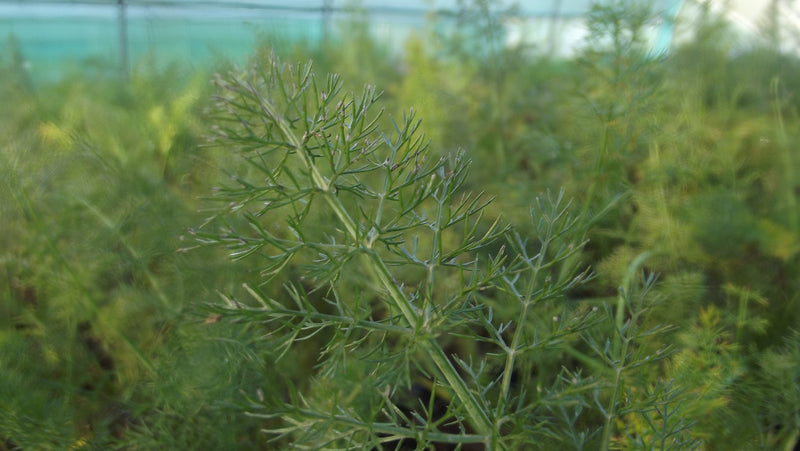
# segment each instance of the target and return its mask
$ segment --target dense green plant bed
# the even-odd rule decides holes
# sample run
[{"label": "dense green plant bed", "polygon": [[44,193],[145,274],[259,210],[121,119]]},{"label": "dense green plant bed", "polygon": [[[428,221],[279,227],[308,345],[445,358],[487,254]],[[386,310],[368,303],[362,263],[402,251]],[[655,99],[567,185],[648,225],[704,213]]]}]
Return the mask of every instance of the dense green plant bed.
[{"label": "dense green plant bed", "polygon": [[591,10],[592,46],[572,61],[553,61],[485,40],[496,21],[484,3],[469,15],[475,35],[412,37],[401,56],[389,56],[356,25],[341,46],[274,52],[260,49],[244,68],[220,68],[219,75],[142,67],[123,83],[99,68],[53,86],[36,86],[26,77],[21,56],[8,51],[2,67],[0,188],[0,449],[610,449],[792,449],[800,435],[800,288],[797,137],[800,60],[766,46],[735,54],[724,26],[711,18],[697,28],[695,40],[660,58],[647,54],[641,35],[650,13],[613,6]]}]

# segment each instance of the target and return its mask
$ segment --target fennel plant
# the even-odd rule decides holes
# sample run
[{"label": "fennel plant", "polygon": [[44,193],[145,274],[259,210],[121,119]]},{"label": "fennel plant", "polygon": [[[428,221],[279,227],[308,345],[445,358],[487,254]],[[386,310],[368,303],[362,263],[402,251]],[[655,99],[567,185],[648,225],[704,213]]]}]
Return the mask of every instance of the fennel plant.
[{"label": "fennel plant", "polygon": [[[244,286],[248,301],[226,293],[224,303],[210,306],[214,319],[258,327],[277,360],[290,358],[303,343],[317,343],[318,357],[305,382],[287,381],[284,389],[266,387],[251,396],[248,414],[263,418],[272,440],[299,447],[336,448],[460,446],[464,449],[510,449],[557,440],[555,408],[575,403],[578,395],[596,387],[597,381],[563,366],[560,373],[535,378],[532,367],[539,355],[559,347],[595,322],[594,311],[566,301],[566,293],[589,278],[590,272],[571,263],[585,242],[575,232],[582,218],[570,216],[563,193],[538,197],[533,210],[536,240],[525,239],[498,218],[484,218],[483,209],[492,199],[462,191],[469,165],[462,154],[437,157],[428,148],[412,110],[399,121],[372,111],[380,92],[368,85],[359,96],[343,92],[340,78],[333,74],[320,84],[310,66],[287,66],[273,57],[266,62],[215,80],[221,91],[213,141],[246,162],[231,174],[231,184],[217,189],[214,198],[222,202],[211,219],[193,232],[202,245],[225,245],[233,258],[256,261],[264,283]],[[283,281],[284,294],[268,295],[268,287]]]}]

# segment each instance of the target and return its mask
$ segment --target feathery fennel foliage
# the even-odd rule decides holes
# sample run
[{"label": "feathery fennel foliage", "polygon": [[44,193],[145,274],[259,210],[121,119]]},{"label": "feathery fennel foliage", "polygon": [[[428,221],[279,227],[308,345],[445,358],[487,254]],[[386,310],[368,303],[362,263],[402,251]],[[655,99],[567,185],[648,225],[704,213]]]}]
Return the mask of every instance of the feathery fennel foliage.
[{"label": "feathery fennel foliage", "polygon": [[[425,447],[436,442],[503,450],[562,437],[552,429],[555,409],[575,403],[579,394],[598,384],[564,368],[563,374],[539,378],[519,371],[532,354],[556,347],[595,323],[594,311],[565,303],[556,317],[538,318],[536,308],[552,305],[589,277],[589,271],[568,263],[584,244],[574,232],[582,218],[570,216],[563,194],[539,197],[532,212],[538,235],[533,243],[495,219],[486,220],[481,213],[489,201],[485,196],[461,193],[468,166],[462,154],[438,158],[430,153],[412,111],[398,121],[391,119],[392,133],[386,133],[380,112],[371,111],[380,94],[369,85],[360,96],[344,93],[336,75],[319,84],[309,65],[294,67],[274,59],[217,81],[222,93],[214,141],[242,158],[248,165],[233,175],[231,185],[217,189],[216,198],[225,204],[211,220],[194,232],[201,244],[227,246],[233,258],[257,260],[264,283],[260,286],[244,286],[251,300],[224,295],[226,303],[209,307],[220,320],[259,325],[276,358],[290,358],[298,344],[319,337],[319,359],[302,391],[288,382],[284,392],[266,387],[253,397],[248,414],[264,418],[273,439],[308,448]],[[284,296],[270,297],[262,288],[270,282],[287,279]],[[428,396],[408,396],[425,383]],[[491,255],[481,251],[489,246],[500,250]]]}]

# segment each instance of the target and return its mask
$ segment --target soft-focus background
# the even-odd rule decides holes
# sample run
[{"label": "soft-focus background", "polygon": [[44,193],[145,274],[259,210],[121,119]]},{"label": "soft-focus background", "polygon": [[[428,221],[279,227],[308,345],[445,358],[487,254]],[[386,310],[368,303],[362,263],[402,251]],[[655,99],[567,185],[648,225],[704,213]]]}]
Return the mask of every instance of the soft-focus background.
[{"label": "soft-focus background", "polygon": [[[384,91],[380,105],[395,116],[414,107],[437,155],[464,149],[473,163],[468,188],[498,197],[489,209],[533,236],[529,210],[536,193],[564,188],[576,212],[593,218],[586,232],[590,242],[580,258],[597,276],[572,299],[595,305],[612,302],[636,257],[647,255],[643,268],[658,275],[657,291],[665,300],[654,317],[676,327],[667,337],[676,353],[663,363],[642,369],[637,381],[675,380],[692,395],[682,409],[703,449],[791,449],[800,434],[800,178],[800,36],[798,3],[789,0],[717,2],[693,0],[377,1],[307,0],[288,2],[234,0],[0,1],[0,449],[273,449],[260,421],[242,414],[259,390],[284,390],[283,381],[313,373],[317,349],[275,363],[251,333],[219,322],[198,307],[241,291],[242,282],[259,283],[259,274],[244,262],[231,262],[220,249],[195,249],[189,230],[210,217],[208,195],[237,165],[223,149],[207,146],[213,98],[212,76],[276,54],[289,63],[312,60],[318,76],[341,72],[346,88],[359,92],[367,82]],[[540,368],[582,367],[572,353],[549,357]],[[614,438],[620,447],[635,447],[632,433]],[[619,432],[647,429],[633,420],[619,425]],[[281,297],[278,284],[264,290]]]}]

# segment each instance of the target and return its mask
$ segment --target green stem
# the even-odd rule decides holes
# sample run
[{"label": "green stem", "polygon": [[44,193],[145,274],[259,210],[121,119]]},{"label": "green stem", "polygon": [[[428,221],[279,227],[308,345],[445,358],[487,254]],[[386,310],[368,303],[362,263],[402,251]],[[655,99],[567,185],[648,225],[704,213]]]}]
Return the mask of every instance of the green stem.
[{"label": "green stem", "polygon": [[[502,396],[498,403],[498,413],[508,398],[508,394],[510,390],[512,371],[514,367],[516,358],[517,350],[521,341],[528,310],[533,302],[531,297],[538,279],[538,276],[543,266],[544,258],[546,257],[550,240],[546,238],[542,240],[542,246],[539,252],[536,264],[533,269],[533,273],[529,281],[528,288],[525,294],[525,299],[522,299],[523,306],[519,321],[513,335],[512,343],[507,353],[505,368],[501,385],[501,390]],[[549,236],[549,229],[547,233]]]},{"label": "green stem", "polygon": [[139,254],[129,241],[120,231],[115,225],[113,221],[95,206],[87,200],[79,197],[77,200],[86,207],[89,212],[96,216],[99,221],[110,231],[117,237],[119,241],[127,251],[142,271],[153,289],[157,297],[161,302],[163,306],[168,307],[171,302],[162,289],[159,281],[148,267]]},{"label": "green stem", "polygon": [[772,80],[771,87],[772,93],[774,100],[774,109],[778,127],[778,143],[781,150],[781,156],[783,161],[784,171],[784,192],[786,207],[785,211],[789,212],[788,218],[789,224],[793,230],[798,227],[797,199],[795,193],[795,175],[794,164],[790,150],[781,109],[779,91],[780,80],[776,78]]},{"label": "green stem", "polygon": [[[339,199],[330,189],[330,182],[321,174],[307,153],[307,150],[300,139],[294,134],[286,120],[268,103],[264,102],[262,106],[279,127],[283,136],[294,149],[295,153],[309,172],[311,180],[315,187],[323,192],[325,200],[353,240],[358,243],[361,239],[357,225]],[[490,419],[475,395],[471,392],[438,343],[432,339],[425,339],[420,342],[421,349],[427,354],[465,408],[477,431],[484,436],[492,435],[493,428]],[[409,324],[414,328],[421,326],[420,317],[412,304],[393,279],[383,260],[372,248],[372,241],[366,241],[360,245],[366,256],[369,266],[381,284],[388,292],[393,305],[399,310]]]},{"label": "green stem", "polygon": [[[631,283],[639,269],[649,257],[657,253],[657,251],[651,250],[639,254],[630,264],[623,279],[621,287],[621,291],[618,297],[615,315],[615,323],[617,332],[621,331],[623,326],[626,308],[626,297],[630,295]],[[618,334],[615,343],[615,352],[619,352],[622,343],[623,337]]]},{"label": "green stem", "polygon": [[[473,425],[480,434],[488,436],[492,435],[493,427],[488,415],[481,404],[467,386],[438,343],[432,339],[425,339],[418,344],[433,362],[437,369],[448,383],[456,396],[463,404],[473,422]],[[393,280],[391,274],[382,259],[375,252],[367,252],[367,256],[370,268],[383,287],[388,291],[390,298],[412,327],[420,325],[420,317],[406,296]]]},{"label": "green stem", "polygon": [[[400,427],[393,423],[366,423],[354,417],[342,415],[332,415],[311,409],[297,409],[292,411],[301,415],[302,417],[325,422],[331,421],[343,425],[371,431],[377,433],[385,435],[384,440],[389,441],[393,439],[412,438],[416,438],[414,429],[404,427]],[[431,441],[439,441],[449,443],[467,444],[472,443],[480,443],[485,439],[481,436],[477,435],[425,431],[426,438]],[[274,414],[264,414],[248,412],[247,415],[254,418],[262,418],[266,420],[271,420],[277,416]]]},{"label": "green stem", "polygon": [[615,377],[613,394],[609,401],[609,405],[607,410],[602,442],[602,451],[608,450],[611,435],[614,428],[613,421],[617,414],[618,401],[623,382],[623,372],[626,368],[628,351],[633,335],[631,331],[634,326],[635,318],[631,320],[631,324],[626,328],[623,337],[623,327],[625,319],[625,315],[631,294],[631,288],[632,282],[639,269],[649,257],[659,252],[652,250],[639,254],[630,264],[623,279],[617,304],[615,315],[616,336],[613,353],[616,359],[614,365]]},{"label": "green stem", "polygon": [[[609,401],[605,424],[603,431],[603,436],[601,442],[601,451],[607,451],[609,448],[611,435],[614,428],[613,422],[616,416],[616,412],[618,403],[618,399],[622,387],[624,366],[625,364],[625,357],[623,356],[616,369],[616,373],[614,385],[614,391],[613,395]],[[627,353],[628,343],[627,340],[623,349],[623,353]]]},{"label": "green stem", "polygon": [[599,153],[594,171],[592,175],[592,181],[587,192],[581,214],[581,218],[587,218],[592,204],[599,181],[603,173],[603,169],[605,165],[605,160],[609,145],[611,113],[609,112],[605,122],[601,147]]}]

